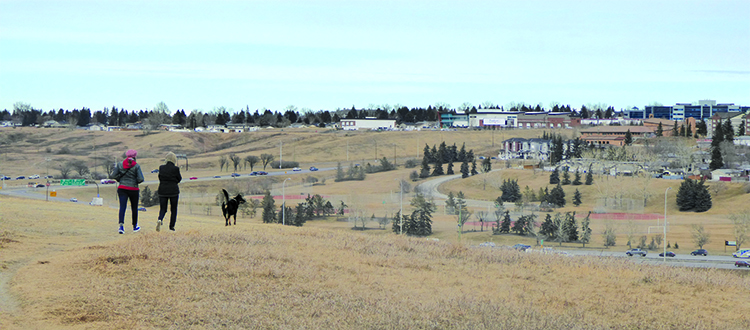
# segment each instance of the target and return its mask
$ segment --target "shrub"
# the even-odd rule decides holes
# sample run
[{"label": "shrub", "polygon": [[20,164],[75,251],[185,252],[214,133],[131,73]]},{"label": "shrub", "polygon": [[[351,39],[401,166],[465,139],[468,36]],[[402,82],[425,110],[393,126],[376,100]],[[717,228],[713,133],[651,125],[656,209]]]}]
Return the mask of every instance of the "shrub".
[{"label": "shrub", "polygon": [[418,166],[419,164],[419,162],[417,160],[413,159],[408,159],[410,160],[406,160],[404,164],[405,168],[414,168]]},{"label": "shrub", "polygon": [[[299,166],[299,162],[293,161],[282,161],[281,164],[281,168],[292,168],[297,167]],[[274,168],[278,169],[279,167],[279,161],[274,161],[269,164],[270,168]]]}]

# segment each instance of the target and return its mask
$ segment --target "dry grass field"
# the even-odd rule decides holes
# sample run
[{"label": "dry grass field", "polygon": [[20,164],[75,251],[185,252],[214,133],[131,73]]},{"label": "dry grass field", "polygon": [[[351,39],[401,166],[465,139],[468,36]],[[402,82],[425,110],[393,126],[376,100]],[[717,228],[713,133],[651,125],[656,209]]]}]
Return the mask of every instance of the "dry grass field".
[{"label": "dry grass field", "polygon": [[[238,217],[238,226],[225,228],[215,198],[221,188],[245,193],[267,187],[278,197],[284,177],[286,196],[320,194],[337,206],[340,200],[379,216],[392,216],[399,209],[398,180],[407,178],[412,169],[370,174],[365,181],[333,182],[334,171],[311,173],[321,181],[314,186],[301,182],[307,174],[226,180],[182,182],[177,233],[153,232],[158,206],[141,213],[142,233],[116,234],[115,186],[99,186],[105,207],[0,196],[0,329],[265,328],[396,328],[477,329],[488,328],[525,329],[748,329],[750,278],[745,273],[636,264],[617,258],[569,257],[470,247],[487,241],[502,245],[536,242],[533,238],[514,235],[494,235],[469,225],[458,243],[455,216],[435,212],[432,240],[396,236],[370,222],[366,231],[353,231],[351,223],[331,219],[310,221],[300,228],[261,224],[259,218]],[[399,164],[422,153],[423,144],[464,143],[478,155],[495,154],[500,141],[513,136],[537,137],[542,131],[529,130],[507,131],[339,132],[308,130],[268,130],[246,134],[107,132],[0,128],[0,138],[13,141],[0,150],[0,175],[59,174],[55,164],[72,159],[92,160],[106,154],[117,158],[128,148],[137,148],[147,181],[158,178],[148,170],[159,166],[166,151],[184,152],[190,156],[190,169],[183,177],[229,175],[219,171],[218,157],[234,152],[241,156],[279,153],[279,143],[283,141],[284,159],[299,161],[301,167],[373,162],[376,157],[393,159],[394,147]],[[713,196],[714,208],[701,214],[678,212],[673,199],[680,181],[597,176],[593,186],[580,186],[584,204],[556,210],[584,213],[594,208],[598,197],[616,193],[627,198],[648,198],[643,212],[664,215],[664,190],[671,186],[667,211],[671,226],[668,241],[680,243],[679,253],[691,252],[690,224],[703,224],[713,237],[707,247],[712,254],[725,255],[722,241],[732,239],[728,216],[749,206],[750,198],[742,184],[726,184]],[[549,173],[529,170],[507,169],[448,182],[439,188],[442,193],[463,191],[469,199],[492,201],[499,196],[502,179],[518,179],[522,189],[547,187]],[[98,193],[96,187],[65,189],[54,187],[59,196],[87,202]],[[605,220],[592,220],[593,238],[587,249],[603,249],[601,233]],[[627,220],[618,220],[616,252],[625,250]],[[651,220],[636,220],[639,236],[656,223]],[[28,180],[12,181],[5,189],[27,184]],[[569,201],[575,187],[564,187]],[[69,154],[56,154],[63,146],[71,149]],[[410,194],[404,196],[404,208],[408,211]],[[580,244],[564,243],[565,248],[580,248]],[[506,164],[493,163],[495,170]]]},{"label": "dry grass field", "polygon": [[292,228],[243,220],[235,227],[223,227],[216,217],[180,215],[177,233],[157,232],[147,225],[141,233],[115,234],[116,209],[0,197],[4,207],[0,231],[5,239],[0,256],[3,274],[14,274],[7,284],[11,289],[2,295],[0,329],[111,329],[319,328],[324,329],[411,328],[468,329],[496,328],[511,329],[747,329],[750,325],[746,316],[750,309],[750,278],[732,272],[644,265],[613,259],[521,253],[504,249],[472,248],[449,242],[405,237],[369,235],[356,232],[306,227]]}]

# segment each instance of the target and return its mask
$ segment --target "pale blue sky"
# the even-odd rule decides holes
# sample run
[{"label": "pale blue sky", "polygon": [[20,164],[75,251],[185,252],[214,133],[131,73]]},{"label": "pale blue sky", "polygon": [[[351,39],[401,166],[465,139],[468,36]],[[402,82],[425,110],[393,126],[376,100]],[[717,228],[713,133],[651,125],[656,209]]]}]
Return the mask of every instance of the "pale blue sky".
[{"label": "pale blue sky", "polygon": [[570,104],[574,109],[589,103],[602,103],[621,108],[657,102],[669,104],[715,98],[718,102],[750,105],[750,1],[332,1],[0,1],[0,109],[11,109],[18,100],[44,110],[88,107],[94,110],[114,106],[131,110],[149,109],[162,100],[173,110],[211,109],[218,107],[280,110],[289,105],[315,110],[400,104],[413,107],[445,102],[455,108],[466,101],[475,105],[488,101],[505,106],[511,102]]}]

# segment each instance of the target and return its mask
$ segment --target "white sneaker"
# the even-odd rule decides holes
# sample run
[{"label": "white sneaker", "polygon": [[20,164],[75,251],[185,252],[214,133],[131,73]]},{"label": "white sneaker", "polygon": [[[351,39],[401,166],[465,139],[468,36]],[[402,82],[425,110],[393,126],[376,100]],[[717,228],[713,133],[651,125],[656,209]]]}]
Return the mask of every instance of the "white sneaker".
[{"label": "white sneaker", "polygon": [[158,220],[157,222],[156,231],[159,232],[160,230],[161,225],[162,227],[162,220]]}]

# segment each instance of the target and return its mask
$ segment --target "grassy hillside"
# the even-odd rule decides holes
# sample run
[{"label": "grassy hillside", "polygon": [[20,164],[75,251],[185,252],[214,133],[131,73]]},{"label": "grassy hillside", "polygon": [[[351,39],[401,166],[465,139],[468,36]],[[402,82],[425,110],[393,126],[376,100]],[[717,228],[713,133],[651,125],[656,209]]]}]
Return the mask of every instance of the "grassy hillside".
[{"label": "grassy hillside", "polygon": [[[3,208],[0,224],[2,274],[12,274],[9,294],[0,289],[1,325],[2,329],[249,328],[325,328],[329,329],[396,328],[476,329],[481,328],[544,329],[625,329],[648,328],[685,329],[747,329],[748,323],[750,279],[736,272],[652,266],[622,260],[521,253],[512,250],[468,247],[447,242],[395,236],[367,235],[357,232],[304,227],[292,228],[241,221],[234,227],[224,227],[216,216],[180,215],[177,233],[157,232],[145,225],[142,233],[121,235],[115,233],[116,210],[71,203],[48,203],[0,196]],[[153,224],[153,213],[145,212],[143,224]]]}]

